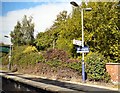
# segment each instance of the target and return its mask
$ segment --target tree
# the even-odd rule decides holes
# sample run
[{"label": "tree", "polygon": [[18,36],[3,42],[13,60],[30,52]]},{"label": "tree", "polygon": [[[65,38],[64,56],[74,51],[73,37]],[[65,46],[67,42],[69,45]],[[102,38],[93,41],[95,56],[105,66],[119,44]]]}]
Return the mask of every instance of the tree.
[{"label": "tree", "polygon": [[40,32],[37,36],[36,40],[35,41],[36,45],[38,48],[38,50],[43,50],[48,48],[51,47],[52,41],[51,35],[52,36],[50,32],[51,31],[46,31],[48,32]]},{"label": "tree", "polygon": [[62,28],[60,27],[64,26],[64,23],[62,22],[65,22],[67,18],[67,11],[62,11],[64,12],[60,12],[60,14],[58,14],[56,19],[54,23],[51,27],[51,28],[45,31],[44,33],[40,32],[37,36],[36,41],[35,40],[37,47],[38,45],[39,49],[44,49],[49,48],[52,47],[50,48],[54,47],[52,48],[56,47],[57,48],[56,42],[59,36],[59,32],[60,33]]},{"label": "tree", "polygon": [[13,44],[18,45],[32,45],[34,42],[34,23],[32,23],[32,17],[28,17],[30,18],[28,20],[26,15],[24,15],[24,16],[21,23],[18,21],[16,26],[14,27],[14,31],[11,32],[12,42]]},{"label": "tree", "polygon": [[22,21],[22,25],[21,30],[23,34],[23,38],[22,43],[25,44],[33,44],[34,38],[34,24],[32,22],[32,16],[31,18],[30,16],[28,20],[26,15],[25,15]]},{"label": "tree", "polygon": [[[101,53],[103,55],[108,59],[110,59],[115,62],[120,62],[120,43],[119,45],[120,39],[120,24],[119,26],[120,20],[120,6],[118,6],[120,2],[89,2],[86,6],[83,2],[81,8],[91,7],[92,9],[92,11],[86,12],[88,11],[84,11],[84,37],[85,45],[89,46],[90,47],[90,51],[95,52]],[[40,42],[39,40],[44,41],[45,41],[48,43],[41,43],[43,47],[45,44],[46,48],[50,48],[52,44],[52,43],[55,39],[55,47],[59,49],[62,49],[70,53],[74,56],[75,54],[76,56],[75,46],[73,46],[72,41],[74,39],[82,40],[81,21],[81,13],[78,8],[74,9],[73,7],[72,15],[67,15],[67,12],[63,11],[64,12],[59,13],[53,25],[48,31],[44,33],[44,36],[41,35],[41,36],[37,38],[38,40]],[[46,41],[48,40],[48,42]]]},{"label": "tree", "polygon": [[119,26],[120,28],[119,22],[119,18],[120,14],[119,13],[120,7],[118,8],[117,6],[118,2],[101,2],[97,3],[90,3],[89,2],[88,7],[92,7],[93,9],[93,11],[89,12],[91,13],[85,12],[84,17],[85,33],[85,40],[86,40],[85,42],[89,44],[92,51],[98,51],[98,52],[103,54],[106,58],[109,57],[109,58],[113,60],[111,61],[118,62],[119,62],[120,58],[119,55],[120,51],[119,50],[120,46],[119,41],[120,43],[120,31]]},{"label": "tree", "polygon": [[10,33],[12,42],[14,45],[21,45],[22,44],[21,40],[22,42],[23,33],[22,35],[21,28],[21,23],[18,21],[16,26],[14,27],[14,31],[11,31],[11,35]]}]

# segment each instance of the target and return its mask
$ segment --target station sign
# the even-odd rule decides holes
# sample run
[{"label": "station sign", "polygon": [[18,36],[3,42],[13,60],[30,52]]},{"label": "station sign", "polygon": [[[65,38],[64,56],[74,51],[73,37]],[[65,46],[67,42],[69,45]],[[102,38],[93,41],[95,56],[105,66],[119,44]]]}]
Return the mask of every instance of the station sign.
[{"label": "station sign", "polygon": [[73,39],[73,44],[75,45],[82,46],[82,41]]},{"label": "station sign", "polygon": [[77,53],[88,53],[89,51],[89,47],[81,47],[83,48],[78,47],[77,49]]}]

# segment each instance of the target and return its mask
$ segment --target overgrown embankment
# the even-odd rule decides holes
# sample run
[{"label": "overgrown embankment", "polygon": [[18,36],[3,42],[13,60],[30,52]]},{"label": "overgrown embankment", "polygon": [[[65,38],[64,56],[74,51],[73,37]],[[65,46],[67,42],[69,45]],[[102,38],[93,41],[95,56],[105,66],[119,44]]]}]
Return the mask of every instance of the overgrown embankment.
[{"label": "overgrown embankment", "polygon": [[[81,74],[82,70],[81,63],[81,58],[71,58],[69,55],[69,54],[62,50],[54,49],[48,49],[47,51],[43,51],[39,52],[37,50],[34,46],[18,46],[20,47],[15,47],[13,48],[12,57],[12,71],[18,71],[23,73],[39,75],[42,76],[54,79],[62,79],[66,80],[81,81]],[[97,53],[94,53],[90,52],[87,56],[86,54],[85,60],[86,66],[87,80],[94,81],[101,81],[108,82],[110,78],[106,71],[105,66],[106,61],[104,57],[104,56],[101,55]],[[3,58],[3,66],[6,65],[6,60],[7,59]]]}]

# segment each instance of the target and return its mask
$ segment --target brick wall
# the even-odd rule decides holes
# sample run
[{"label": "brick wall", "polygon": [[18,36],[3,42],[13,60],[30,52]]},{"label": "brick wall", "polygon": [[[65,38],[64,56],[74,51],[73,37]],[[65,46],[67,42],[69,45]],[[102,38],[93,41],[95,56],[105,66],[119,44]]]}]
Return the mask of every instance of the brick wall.
[{"label": "brick wall", "polygon": [[116,84],[120,83],[120,63],[107,63],[106,65],[106,69],[110,76],[111,76],[111,81],[114,83],[118,83]]}]

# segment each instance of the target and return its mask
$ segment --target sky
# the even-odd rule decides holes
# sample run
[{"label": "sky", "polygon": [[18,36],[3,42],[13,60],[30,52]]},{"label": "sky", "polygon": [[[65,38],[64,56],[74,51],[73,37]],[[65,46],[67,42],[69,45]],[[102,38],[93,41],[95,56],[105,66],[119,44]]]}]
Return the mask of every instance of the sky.
[{"label": "sky", "polygon": [[[33,17],[33,21],[35,25],[34,31],[35,30],[34,34],[35,36],[40,32],[44,32],[45,30],[50,28],[54,22],[56,18],[57,15],[64,10],[68,11],[68,13],[69,15],[72,11],[72,6],[70,5],[70,1],[72,0],[2,0],[1,5],[2,5],[0,14],[0,29],[1,27],[0,32],[1,32],[0,37],[0,43],[3,42],[6,44],[10,44],[10,38],[6,38],[3,36],[7,35],[9,36],[11,31],[15,30],[14,29],[15,24],[16,26],[17,21],[21,21],[24,15],[27,15],[27,17],[31,16]],[[80,1],[80,0],[73,0],[76,1],[79,5]]]}]

